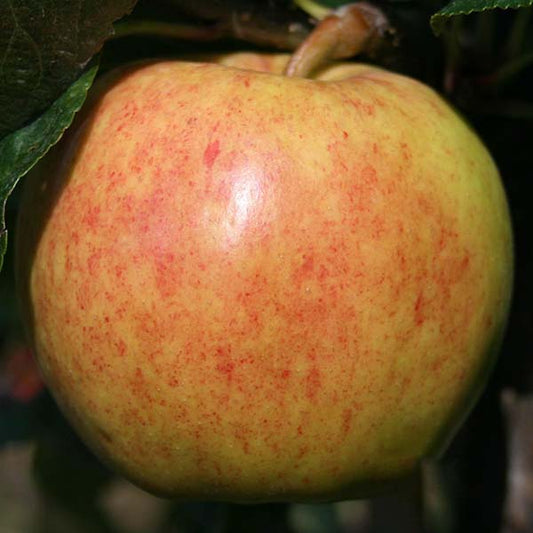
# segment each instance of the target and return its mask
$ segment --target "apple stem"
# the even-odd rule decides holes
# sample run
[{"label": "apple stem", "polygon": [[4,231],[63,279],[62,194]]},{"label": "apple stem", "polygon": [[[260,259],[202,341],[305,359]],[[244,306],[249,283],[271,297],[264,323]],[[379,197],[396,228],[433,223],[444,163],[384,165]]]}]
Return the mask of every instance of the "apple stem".
[{"label": "apple stem", "polygon": [[154,21],[141,20],[139,21],[129,21],[120,23],[113,27],[115,31],[113,38],[142,35],[151,35],[188,40],[206,41],[215,40],[221,37],[224,33],[221,27],[216,25],[204,26],[169,23]]},{"label": "apple stem", "polygon": [[114,28],[115,32],[112,38],[116,38],[145,35],[189,41],[214,41],[218,39],[232,37],[260,45],[290,50],[296,49],[303,41],[309,33],[308,25],[290,21],[283,25],[278,24],[274,25],[261,20],[250,20],[250,13],[244,12],[235,12],[226,20],[222,20],[215,23],[199,25],[195,24],[169,23],[146,20],[127,21],[118,23]]},{"label": "apple stem", "polygon": [[387,19],[381,10],[374,6],[365,2],[351,3],[329,12],[293,54],[285,70],[285,75],[292,77],[307,77],[317,68],[331,60],[350,58],[373,47],[390,27]]}]

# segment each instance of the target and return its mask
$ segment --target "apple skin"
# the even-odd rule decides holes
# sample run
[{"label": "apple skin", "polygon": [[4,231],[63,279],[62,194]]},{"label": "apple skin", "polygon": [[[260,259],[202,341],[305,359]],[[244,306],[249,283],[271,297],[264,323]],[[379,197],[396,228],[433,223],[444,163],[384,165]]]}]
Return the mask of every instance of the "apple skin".
[{"label": "apple skin", "polygon": [[23,312],[45,381],[74,427],[102,459],[146,490],[176,498],[249,502],[338,500],[366,496],[411,473],[423,459],[441,453],[481,391],[493,363],[506,321],[512,284],[512,235],[507,205],[497,169],[480,140],[436,93],[415,80],[370,66],[343,63],[322,69],[312,80],[279,76],[288,57],[237,54],[215,58],[218,64],[177,62],[143,63],[111,74],[100,83],[73,127],[27,179],[18,230],[17,267]]}]

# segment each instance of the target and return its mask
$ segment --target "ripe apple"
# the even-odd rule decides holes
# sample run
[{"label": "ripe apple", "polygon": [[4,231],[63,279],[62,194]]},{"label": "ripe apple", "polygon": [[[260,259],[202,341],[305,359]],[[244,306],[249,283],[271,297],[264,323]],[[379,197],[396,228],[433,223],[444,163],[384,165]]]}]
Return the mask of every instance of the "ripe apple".
[{"label": "ripe apple", "polygon": [[478,395],[491,367],[506,320],[512,278],[512,242],[508,208],[495,164],[477,137],[437,94],[419,82],[368,65],[343,63],[321,69],[312,80],[280,75],[288,57],[240,54],[217,58],[217,63],[163,62],[139,64],[111,74],[100,83],[75,125],[29,178],[22,202],[18,241],[18,267],[24,315],[45,381],[75,428],[100,457],[146,490],[183,499],[250,501],[330,500],[363,496],[411,472],[425,458],[441,452]]}]

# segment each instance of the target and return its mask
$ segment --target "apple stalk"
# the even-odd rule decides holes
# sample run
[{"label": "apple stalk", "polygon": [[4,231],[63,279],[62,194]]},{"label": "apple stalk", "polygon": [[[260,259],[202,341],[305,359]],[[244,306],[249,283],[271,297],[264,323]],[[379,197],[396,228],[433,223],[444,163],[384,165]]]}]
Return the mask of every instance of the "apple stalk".
[{"label": "apple stalk", "polygon": [[365,2],[347,4],[330,12],[322,18],[316,27],[293,54],[285,70],[286,75],[292,77],[306,77],[323,64],[329,61],[349,58],[375,47],[390,28],[389,22],[382,11],[375,6]]}]

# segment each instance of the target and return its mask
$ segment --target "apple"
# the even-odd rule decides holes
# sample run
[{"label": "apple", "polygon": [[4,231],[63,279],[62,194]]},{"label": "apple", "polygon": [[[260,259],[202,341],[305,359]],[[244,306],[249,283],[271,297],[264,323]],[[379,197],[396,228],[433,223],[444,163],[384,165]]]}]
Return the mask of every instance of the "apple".
[{"label": "apple", "polygon": [[92,449],[107,463],[148,491],[181,499],[253,501],[321,501],[365,496],[413,472],[424,459],[442,452],[477,397],[492,367],[506,321],[512,282],[512,237],[506,199],[495,164],[476,135],[434,91],[415,80],[371,66],[343,62],[320,69],[310,80],[280,75],[289,57],[242,53],[215,58],[215,63],[170,61],[137,64],[103,77],[74,126],[28,178],[20,209],[17,260],[23,314],[45,380],[66,416]]}]

